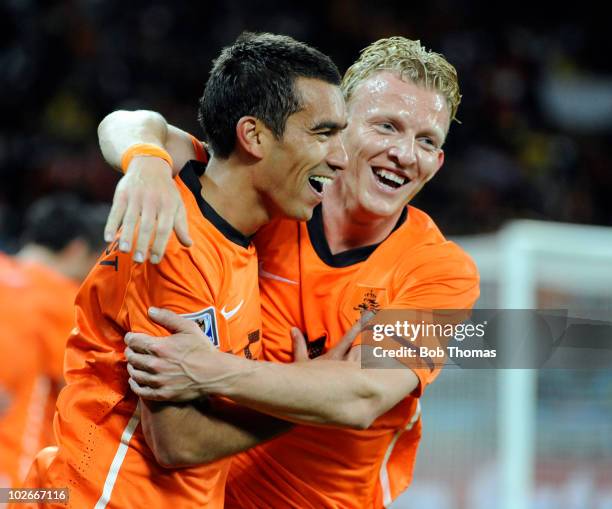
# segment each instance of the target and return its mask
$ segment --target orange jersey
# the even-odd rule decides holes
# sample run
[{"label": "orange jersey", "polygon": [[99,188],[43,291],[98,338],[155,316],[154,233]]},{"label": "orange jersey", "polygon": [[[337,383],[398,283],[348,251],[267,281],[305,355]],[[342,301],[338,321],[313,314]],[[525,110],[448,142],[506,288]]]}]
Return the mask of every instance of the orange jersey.
[{"label": "orange jersey", "polygon": [[74,300],[78,287],[75,282],[38,263],[23,261],[0,254],[0,400],[4,399],[5,403],[0,403],[0,486],[16,486],[24,477],[36,453],[43,447],[54,444],[52,425],[56,398],[63,383],[62,370],[66,339],[74,324]]},{"label": "orange jersey", "polygon": [[[309,223],[297,223],[289,220],[277,221],[263,228],[256,237],[260,263],[259,273],[264,329],[263,357],[278,362],[291,362],[293,357],[289,328],[296,325],[307,334],[310,355],[317,355],[333,346],[357,320],[361,309],[371,307],[398,309],[468,309],[478,297],[478,275],[474,263],[459,247],[445,239],[433,222],[425,213],[413,207],[406,209],[392,234],[381,244],[332,255],[323,234],[322,213],[319,205]],[[297,426],[285,435],[234,457],[227,484],[226,507],[245,509],[262,507],[312,509],[331,508],[360,509],[385,507],[409,485],[421,432],[419,396],[437,374],[436,370],[414,369],[420,383],[415,391],[378,419],[366,430],[346,430],[305,426]]]},{"label": "orange jersey", "polygon": [[148,320],[147,311],[150,306],[167,308],[196,320],[207,338],[222,350],[249,357],[258,357],[260,350],[260,308],[257,281],[257,262],[255,249],[250,240],[231,227],[204,200],[201,194],[201,184],[196,174],[198,163],[189,163],[176,183],[185,204],[194,245],[190,249],[181,246],[175,237],[171,238],[164,258],[159,265],[132,263],[131,255],[118,252],[115,242],[103,255],[82,286],[76,301],[77,327],[69,338],[66,353],[66,386],[60,394],[55,424],[59,448],[47,471],[36,475],[45,479],[45,487],[70,487],[70,509],[145,507],[149,509],[223,508],[224,484],[231,459],[226,459],[209,465],[182,469],[165,469],[159,466],[145,441],[140,423],[138,399],[129,389],[124,352],[124,334],[129,331],[140,331],[155,335],[168,335],[167,331]]}]

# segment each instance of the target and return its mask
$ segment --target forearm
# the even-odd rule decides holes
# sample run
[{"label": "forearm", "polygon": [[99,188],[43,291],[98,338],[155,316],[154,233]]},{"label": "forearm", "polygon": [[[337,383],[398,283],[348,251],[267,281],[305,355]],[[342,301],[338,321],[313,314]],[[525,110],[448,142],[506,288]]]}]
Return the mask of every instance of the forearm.
[{"label": "forearm", "polygon": [[176,176],[180,171],[186,162],[197,157],[190,134],[168,124],[164,117],[155,112],[144,110],[132,111],[118,110],[108,115],[103,119],[98,128],[98,134],[100,146],[103,156],[107,163],[116,169],[120,169],[123,155],[130,146],[143,143],[151,144],[166,150],[173,159],[172,176]]},{"label": "forearm", "polygon": [[212,462],[250,448],[274,437],[292,427],[291,423],[238,406],[231,402],[217,398],[210,398],[209,402],[197,402],[181,404],[170,404],[141,400],[141,421],[146,440],[160,465],[169,468],[185,467]]},{"label": "forearm", "polygon": [[104,118],[98,128],[99,143],[103,156],[107,163],[116,169],[120,169],[122,156],[130,146],[141,143],[149,143],[165,149],[168,135],[168,125],[164,117],[155,112],[145,110],[131,111],[119,110],[111,113]]},{"label": "forearm", "polygon": [[224,375],[216,380],[208,380],[204,387],[208,392],[222,395],[251,408],[294,422],[321,425],[328,425],[363,429],[368,427],[377,417],[391,408],[418,386],[417,376],[409,369],[362,369],[359,362],[325,360],[290,364],[245,361],[239,358],[228,358]]}]

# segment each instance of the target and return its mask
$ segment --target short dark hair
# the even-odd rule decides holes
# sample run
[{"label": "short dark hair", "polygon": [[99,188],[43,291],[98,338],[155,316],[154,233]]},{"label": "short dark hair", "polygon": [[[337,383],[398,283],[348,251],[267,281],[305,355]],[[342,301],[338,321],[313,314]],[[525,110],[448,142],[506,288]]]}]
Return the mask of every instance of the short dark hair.
[{"label": "short dark hair", "polygon": [[241,117],[251,115],[262,121],[278,139],[282,137],[288,117],[302,108],[301,99],[295,87],[295,80],[300,77],[318,79],[334,85],[340,85],[341,77],[337,67],[328,56],[315,49],[288,36],[265,33],[243,32],[233,44],[223,49],[219,57],[215,60],[200,103],[199,117],[206,139],[215,155],[226,159],[234,149],[236,141],[235,126]]},{"label": "short dark hair", "polygon": [[86,243],[92,252],[101,250],[104,245],[103,232],[105,221],[110,209],[107,204],[88,204],[76,196],[68,193],[58,193],[35,201],[27,211],[24,228],[21,240],[23,244],[32,243],[41,245],[55,252],[59,252],[75,239],[80,238]]}]

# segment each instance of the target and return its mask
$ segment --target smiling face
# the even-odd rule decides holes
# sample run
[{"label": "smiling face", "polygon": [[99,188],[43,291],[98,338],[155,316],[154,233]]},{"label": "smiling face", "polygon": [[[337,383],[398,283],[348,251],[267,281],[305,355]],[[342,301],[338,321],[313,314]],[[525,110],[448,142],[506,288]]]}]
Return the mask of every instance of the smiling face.
[{"label": "smiling face", "polygon": [[447,102],[442,94],[407,81],[403,81],[390,72],[383,71],[373,75],[358,85],[348,102],[349,124],[344,134],[344,144],[350,159],[347,168],[337,183],[346,208],[364,219],[389,217],[400,213],[402,209],[436,173],[442,165],[444,158],[442,147],[450,122],[450,116]]},{"label": "smiling face", "polygon": [[260,191],[272,216],[283,216],[303,220],[310,219],[314,207],[322,200],[324,188],[336,178],[337,170],[346,168],[347,157],[340,134],[346,125],[346,107],[339,87],[316,79],[300,78],[296,82],[296,91],[301,99],[302,109],[288,117],[281,140],[272,140],[266,163],[266,171],[258,174],[255,184]]}]

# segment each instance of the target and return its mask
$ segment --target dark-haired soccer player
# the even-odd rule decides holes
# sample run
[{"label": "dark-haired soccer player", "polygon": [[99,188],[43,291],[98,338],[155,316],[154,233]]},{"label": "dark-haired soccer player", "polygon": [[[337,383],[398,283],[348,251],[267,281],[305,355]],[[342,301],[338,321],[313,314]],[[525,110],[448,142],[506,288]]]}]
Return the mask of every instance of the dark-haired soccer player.
[{"label": "dark-haired soccer player", "polygon": [[63,362],[66,339],[74,325],[74,301],[79,285],[94,264],[104,245],[100,237],[109,210],[107,206],[87,204],[66,192],[39,199],[30,206],[27,212],[19,251],[13,257],[0,253],[0,393],[4,394],[7,401],[4,407],[0,402],[0,488],[17,487],[24,478],[35,455],[41,448],[55,443],[52,426],[56,398],[63,384]]},{"label": "dark-haired soccer player", "polygon": [[[478,295],[478,274],[472,261],[459,247],[445,239],[429,216],[407,203],[439,171],[444,159],[443,144],[460,100],[456,71],[441,55],[427,51],[417,42],[394,36],[371,44],[345,75],[342,86],[349,112],[349,124],[343,135],[349,158],[347,169],[328,187],[310,222],[275,221],[259,231],[255,238],[260,260],[260,284],[264,333],[263,357],[273,363],[251,363],[203,348],[196,332],[178,318],[162,313],[154,319],[180,332],[165,342],[139,333],[128,339],[133,388],[142,396],[157,399],[194,397],[203,394],[216,394],[293,421],[360,428],[353,431],[300,425],[285,435],[234,457],[228,478],[226,508],[357,509],[386,507],[410,482],[421,431],[419,397],[436,376],[437,369],[360,369],[359,363],[323,361],[288,364],[293,358],[289,329],[294,325],[306,332],[312,355],[335,345],[364,309],[470,309]],[[163,132],[158,116],[143,113],[116,117],[127,134]],[[201,461],[209,457],[205,443],[194,434],[191,441],[174,442],[176,463]],[[189,137],[172,128],[168,130],[174,151],[194,154]],[[117,195],[123,199],[139,191],[137,174],[125,177]],[[111,231],[126,209],[119,204],[109,222]],[[125,216],[128,222],[135,220],[138,205]],[[153,195],[168,196],[162,186],[156,188]],[[143,129],[141,119],[149,119],[148,129]],[[113,162],[121,155],[106,156]]]},{"label": "dark-haired soccer player", "polygon": [[[221,52],[214,64],[200,104],[200,114],[213,154],[207,166],[193,162],[186,166],[176,184],[196,244],[188,251],[174,239],[168,246],[166,256],[158,265],[136,264],[113,243],[88,277],[77,297],[77,329],[68,340],[66,362],[66,386],[59,397],[56,424],[60,448],[45,472],[38,473],[42,487],[70,487],[69,508],[132,508],[162,509],[222,508],[229,460],[194,468],[164,469],[164,442],[185,440],[185,425],[195,414],[209,420],[206,429],[215,435],[215,417],[208,418],[209,409],[203,402],[186,405],[158,404],[140,401],[128,387],[123,338],[130,329],[161,335],[164,329],[151,323],[146,314],[150,306],[166,307],[196,322],[207,339],[220,350],[248,358],[257,356],[260,350],[260,310],[255,249],[249,238],[259,227],[278,215],[307,219],[321,199],[320,181],[334,180],[335,170],[345,165],[346,155],[337,133],[346,125],[344,102],[338,87],[340,75],[329,57],[286,36],[247,33]],[[151,160],[151,146],[120,147],[130,154],[124,165],[134,166]],[[237,423],[231,428],[236,436],[248,433]],[[226,442],[220,442],[218,447],[232,447],[231,434]]]}]

